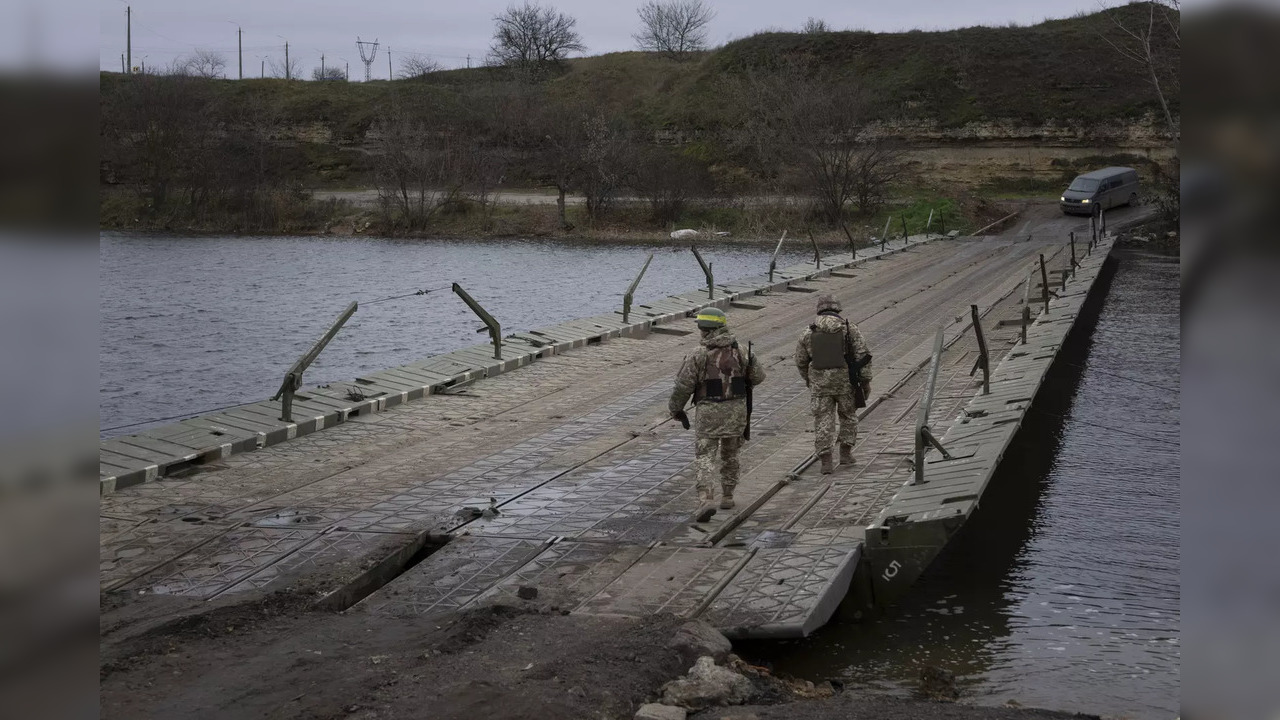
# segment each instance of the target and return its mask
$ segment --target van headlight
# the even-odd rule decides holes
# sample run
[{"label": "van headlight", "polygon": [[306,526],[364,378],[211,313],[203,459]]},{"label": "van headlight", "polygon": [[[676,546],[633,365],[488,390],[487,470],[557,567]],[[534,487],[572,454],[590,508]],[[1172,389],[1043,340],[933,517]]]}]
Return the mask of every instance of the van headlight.
[{"label": "van headlight", "polygon": [[1060,202],[1064,202],[1066,201],[1065,196],[1061,196],[1060,198]]},{"label": "van headlight", "polygon": [[1090,202],[1090,199],[1086,198],[1084,199],[1082,199],[1081,202],[1086,204]]}]

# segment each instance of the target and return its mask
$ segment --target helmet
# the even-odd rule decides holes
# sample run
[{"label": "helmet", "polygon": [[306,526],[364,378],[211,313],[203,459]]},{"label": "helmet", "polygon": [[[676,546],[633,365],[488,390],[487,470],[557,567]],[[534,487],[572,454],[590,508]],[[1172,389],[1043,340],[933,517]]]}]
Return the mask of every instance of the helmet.
[{"label": "helmet", "polygon": [[841,312],[842,308],[841,304],[833,295],[827,294],[821,294],[816,301],[816,308],[817,312],[830,311]]},{"label": "helmet", "polygon": [[723,311],[715,307],[707,307],[699,310],[696,319],[696,323],[699,328],[706,329],[722,328],[727,326],[727,316]]}]

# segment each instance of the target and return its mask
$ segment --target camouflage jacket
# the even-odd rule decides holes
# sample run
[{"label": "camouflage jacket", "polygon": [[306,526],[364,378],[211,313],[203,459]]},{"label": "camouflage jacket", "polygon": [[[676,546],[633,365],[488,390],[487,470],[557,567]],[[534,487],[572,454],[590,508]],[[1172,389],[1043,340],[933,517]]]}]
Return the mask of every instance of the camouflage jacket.
[{"label": "camouflage jacket", "polygon": [[[795,361],[800,374],[809,386],[813,395],[820,396],[836,396],[852,393],[847,367],[831,369],[811,369],[812,357],[812,327],[807,327],[797,343],[795,354]],[[849,324],[849,332],[846,336],[846,349],[856,358],[860,358],[869,353],[866,343],[856,325]],[[837,315],[823,314],[818,316],[812,324],[824,332],[842,332],[845,328],[845,320]],[[861,380],[869,382],[872,378],[871,362],[862,367],[859,376]]]},{"label": "camouflage jacket", "polygon": [[[708,348],[730,347],[737,341],[727,329],[716,329],[702,339],[702,346],[684,359],[669,400],[669,411],[672,415],[684,409],[690,398],[694,397],[696,388],[705,378],[708,359]],[[696,406],[696,418],[693,426],[699,438],[738,437],[746,428],[746,399],[742,398],[718,402],[699,401]],[[765,373],[754,356],[747,372],[748,379],[752,386],[758,385],[765,379]],[[739,348],[738,352],[745,363],[746,353],[745,348]]]}]

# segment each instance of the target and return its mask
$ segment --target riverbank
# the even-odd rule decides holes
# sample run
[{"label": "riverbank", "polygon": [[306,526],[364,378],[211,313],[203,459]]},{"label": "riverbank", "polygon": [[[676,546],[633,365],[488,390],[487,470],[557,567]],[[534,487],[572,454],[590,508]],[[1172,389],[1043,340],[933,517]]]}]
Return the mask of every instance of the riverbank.
[{"label": "riverbank", "polygon": [[850,235],[861,245],[885,232],[892,238],[929,230],[957,230],[965,235],[1040,199],[992,198],[967,194],[921,193],[863,216],[851,214],[842,227],[812,218],[809,203],[798,199],[729,199],[689,204],[675,223],[657,224],[648,205],[637,200],[617,204],[597,219],[591,219],[575,197],[566,208],[567,225],[561,225],[554,197],[532,191],[511,191],[485,203],[464,199],[437,211],[425,228],[411,231],[396,230],[367,198],[372,189],[335,194],[300,192],[280,197],[273,212],[254,216],[269,219],[249,221],[244,213],[208,211],[196,217],[152,211],[136,192],[116,188],[102,191],[99,226],[105,231],[238,235],[307,235],[349,237],[482,240],[538,239],[601,243],[687,244],[687,240],[671,241],[670,232],[675,229],[695,229],[719,241],[775,243],[785,229],[794,240],[804,242],[810,234],[819,245],[847,247]]},{"label": "riverbank", "polygon": [[[101,706],[104,717],[174,717],[373,718],[418,716],[428,706],[436,719],[632,718],[641,705],[661,699],[663,685],[685,674],[692,657],[670,646],[683,621],[665,614],[642,619],[579,616],[508,606],[487,607],[448,617],[409,617],[393,623],[369,614],[316,611],[305,592],[276,594],[251,602],[212,604],[159,596],[135,598],[104,597],[101,619]],[[861,716],[891,718],[1067,718],[1075,715],[1017,708],[994,708],[842,692],[840,683],[810,682],[781,677],[731,657],[722,662],[746,679],[750,688],[746,704],[690,710],[689,717],[791,720]]]}]

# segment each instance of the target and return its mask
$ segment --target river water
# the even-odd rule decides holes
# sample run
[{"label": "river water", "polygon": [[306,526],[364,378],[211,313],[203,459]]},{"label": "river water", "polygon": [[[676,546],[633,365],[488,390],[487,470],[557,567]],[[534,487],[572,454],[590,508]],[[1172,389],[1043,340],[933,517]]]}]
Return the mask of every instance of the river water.
[{"label": "river water", "polygon": [[[786,672],[809,678],[839,678],[851,686],[907,694],[924,664],[955,671],[967,702],[996,706],[1005,702],[1112,716],[1167,719],[1177,712],[1179,692],[1179,355],[1179,267],[1176,259],[1124,251],[1093,335],[1052,377],[973,519],[900,606],[874,622],[833,624],[805,641],[752,650]],[[656,256],[637,293],[637,302],[689,290],[703,281],[689,250],[628,245],[599,246],[533,242],[424,242],[353,238],[199,238],[103,233],[100,244],[101,299],[100,400],[102,428],[139,423],[195,410],[264,399],[275,391],[284,372],[352,299],[365,303],[305,376],[308,385],[342,380],[483,341],[478,322],[448,290],[373,305],[367,301],[458,281],[503,323],[503,334],[618,309],[623,291],[651,251]],[[719,280],[766,271],[770,247],[708,246]],[[809,254],[796,247],[784,250],[779,265],[803,262]],[[139,430],[140,425],[103,432],[110,435]]]},{"label": "river water", "polygon": [[784,672],[815,679],[839,678],[851,686],[905,694],[915,687],[921,668],[930,665],[954,671],[965,701],[988,706],[1009,703],[1126,718],[1171,718],[1178,713],[1180,690],[1180,512],[1179,383],[1180,371],[1179,266],[1176,258],[1118,251],[1119,267],[1092,338],[1056,369],[983,500],[980,510],[900,605],[873,622],[833,624],[804,641],[751,649]]},{"label": "river water", "polygon": [[[274,394],[288,368],[316,340],[353,299],[362,306],[304,375],[307,386],[338,382],[489,340],[482,324],[448,288],[457,281],[502,324],[503,335],[621,309],[622,296],[651,251],[655,257],[636,293],[636,304],[705,285],[701,270],[688,248],[615,244],[597,245],[528,241],[492,242],[403,241],[369,238],[285,237],[185,237],[104,233],[100,234],[100,422],[103,438],[138,431],[160,418],[263,400]],[[766,273],[772,247],[722,244],[700,248],[719,282]],[[779,253],[779,267],[813,258],[794,243]],[[437,287],[439,292],[373,304],[368,301]]]}]

